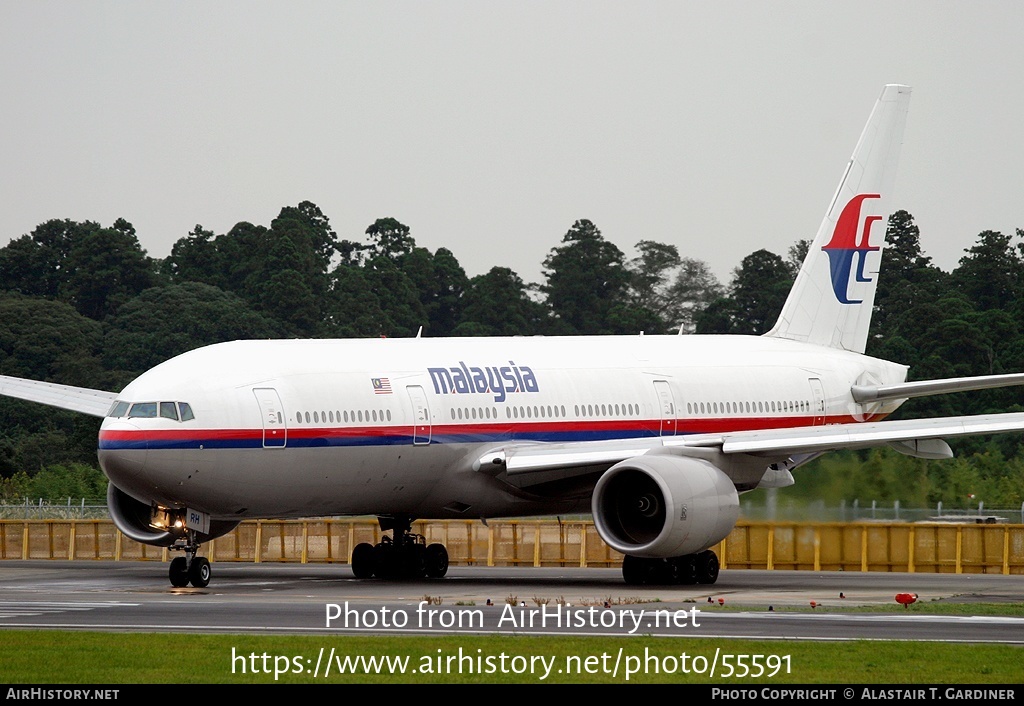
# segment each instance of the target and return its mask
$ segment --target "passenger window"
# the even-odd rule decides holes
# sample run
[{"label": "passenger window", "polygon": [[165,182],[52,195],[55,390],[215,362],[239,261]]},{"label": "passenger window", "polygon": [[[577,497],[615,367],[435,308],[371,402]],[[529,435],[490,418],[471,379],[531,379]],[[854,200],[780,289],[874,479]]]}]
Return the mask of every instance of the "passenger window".
[{"label": "passenger window", "polygon": [[160,417],[171,419],[177,421],[178,417],[175,402],[160,402]]}]

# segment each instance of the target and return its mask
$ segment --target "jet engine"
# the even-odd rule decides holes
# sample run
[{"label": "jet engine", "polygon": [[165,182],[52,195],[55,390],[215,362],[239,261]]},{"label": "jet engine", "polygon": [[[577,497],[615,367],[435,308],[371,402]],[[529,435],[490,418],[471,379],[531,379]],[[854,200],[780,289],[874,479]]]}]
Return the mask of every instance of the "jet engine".
[{"label": "jet engine", "polygon": [[731,532],[739,516],[739,498],[734,484],[724,472],[707,460],[664,454],[646,454],[620,462],[608,470],[597,482],[592,498],[592,510],[597,531],[608,545],[623,554],[654,559],[696,554],[718,543]]},{"label": "jet engine", "polygon": [[[119,489],[112,483],[108,483],[107,500],[108,511],[115,525],[124,535],[133,540],[144,544],[165,547],[169,547],[185,536],[184,523],[176,527],[174,521],[165,521],[177,514],[183,515],[184,511],[178,511],[155,507],[137,500]],[[198,540],[204,542],[228,533],[237,526],[238,521],[211,520],[208,533],[200,533]]]}]

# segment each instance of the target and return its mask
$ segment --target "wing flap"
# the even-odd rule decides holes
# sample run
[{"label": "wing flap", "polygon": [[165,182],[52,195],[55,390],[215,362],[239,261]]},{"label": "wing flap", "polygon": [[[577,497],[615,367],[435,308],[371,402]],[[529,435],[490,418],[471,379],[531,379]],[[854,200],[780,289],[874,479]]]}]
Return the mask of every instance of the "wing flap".
[{"label": "wing flap", "polygon": [[117,397],[116,393],[99,390],[56,384],[0,375],[0,394],[7,396],[57,407],[98,417],[105,417]]},{"label": "wing flap", "polygon": [[495,454],[487,454],[482,465],[501,463],[509,475],[537,472],[562,468],[580,467],[609,466],[622,460],[643,454],[662,445],[660,438],[605,441],[518,445],[505,447],[501,452],[502,461],[494,462]]}]

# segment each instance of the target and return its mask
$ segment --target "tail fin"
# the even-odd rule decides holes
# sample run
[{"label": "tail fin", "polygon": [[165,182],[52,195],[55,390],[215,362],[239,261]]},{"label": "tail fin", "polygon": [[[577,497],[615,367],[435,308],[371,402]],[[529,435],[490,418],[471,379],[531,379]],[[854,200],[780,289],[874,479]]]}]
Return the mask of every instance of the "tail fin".
[{"label": "tail fin", "polygon": [[889,209],[888,200],[892,189],[910,96],[910,87],[891,84],[885,86],[869,118],[776,324],[766,335],[812,343],[861,353],[865,351]]}]

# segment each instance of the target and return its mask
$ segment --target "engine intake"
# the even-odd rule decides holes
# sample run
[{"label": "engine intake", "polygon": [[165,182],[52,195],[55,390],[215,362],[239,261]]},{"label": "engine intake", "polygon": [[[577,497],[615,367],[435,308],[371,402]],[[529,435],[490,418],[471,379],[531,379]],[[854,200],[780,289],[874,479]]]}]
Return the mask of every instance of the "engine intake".
[{"label": "engine intake", "polygon": [[731,532],[739,516],[739,499],[735,486],[728,476],[712,463],[702,459],[663,454],[648,454],[623,461],[610,468],[599,480],[593,493],[592,510],[597,531],[606,543],[614,549],[628,555],[651,558],[664,558],[694,554],[717,544]]},{"label": "engine intake", "polygon": [[[134,498],[118,488],[112,483],[108,483],[107,498],[108,511],[115,525],[124,535],[133,540],[144,544],[162,547],[168,547],[184,536],[184,532],[157,528],[152,525],[152,507]],[[209,534],[199,532],[198,541],[205,542],[228,533],[238,525],[238,521],[214,520],[210,522]]]}]

